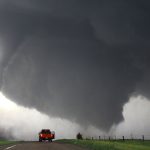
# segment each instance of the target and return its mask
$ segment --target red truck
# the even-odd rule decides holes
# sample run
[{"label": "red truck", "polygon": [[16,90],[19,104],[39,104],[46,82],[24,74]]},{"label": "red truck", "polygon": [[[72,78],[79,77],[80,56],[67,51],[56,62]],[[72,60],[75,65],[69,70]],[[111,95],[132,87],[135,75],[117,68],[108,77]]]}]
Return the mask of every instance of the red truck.
[{"label": "red truck", "polygon": [[41,141],[45,140],[43,141],[48,140],[50,142],[52,142],[53,139],[55,139],[55,135],[54,131],[50,131],[49,129],[42,129],[40,133],[39,134],[39,142],[43,142]]}]

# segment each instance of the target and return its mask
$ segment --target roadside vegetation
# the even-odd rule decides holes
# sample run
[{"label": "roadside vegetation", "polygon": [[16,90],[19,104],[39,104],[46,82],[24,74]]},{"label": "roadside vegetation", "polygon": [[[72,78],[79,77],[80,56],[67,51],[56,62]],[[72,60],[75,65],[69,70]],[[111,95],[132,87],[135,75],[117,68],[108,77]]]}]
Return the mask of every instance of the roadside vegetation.
[{"label": "roadside vegetation", "polygon": [[69,140],[63,139],[65,140],[58,140],[58,142],[72,144],[78,145],[82,147],[85,147],[92,150],[150,150],[150,141],[134,140],[135,141],[131,140],[125,141],[120,140],[114,141],[106,141],[108,140],[104,141],[100,140],[101,141],[97,140]]},{"label": "roadside vegetation", "polygon": [[2,140],[0,140],[0,146],[13,144],[17,143],[19,142],[14,141]]}]

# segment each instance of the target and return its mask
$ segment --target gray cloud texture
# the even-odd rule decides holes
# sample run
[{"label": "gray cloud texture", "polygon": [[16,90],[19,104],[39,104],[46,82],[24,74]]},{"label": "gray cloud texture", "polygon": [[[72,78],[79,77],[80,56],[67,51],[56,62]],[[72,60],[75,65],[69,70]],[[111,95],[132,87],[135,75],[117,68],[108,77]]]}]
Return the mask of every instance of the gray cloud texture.
[{"label": "gray cloud texture", "polygon": [[112,1],[108,0],[102,1],[95,0],[95,1],[68,0],[64,1],[56,0],[46,1],[38,0],[23,1],[15,0],[14,1],[6,0],[0,2],[0,52],[1,56],[0,65],[1,88],[4,93],[14,101],[24,106],[37,108],[39,111],[44,112],[53,116],[64,118],[75,121],[82,125],[93,125],[99,128],[109,129],[112,124],[120,122],[123,119],[122,114],[122,107],[127,101],[132,94],[142,94],[149,97],[149,88],[150,56],[149,47],[150,32],[149,25],[150,27],[149,17],[150,13],[149,9],[150,5],[149,1],[135,1],[121,0]]}]

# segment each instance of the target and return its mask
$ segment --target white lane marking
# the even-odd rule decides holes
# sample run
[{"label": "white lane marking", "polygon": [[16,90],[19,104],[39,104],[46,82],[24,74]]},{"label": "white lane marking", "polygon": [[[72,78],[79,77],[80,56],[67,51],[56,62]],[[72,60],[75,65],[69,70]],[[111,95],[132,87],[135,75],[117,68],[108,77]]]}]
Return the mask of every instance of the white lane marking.
[{"label": "white lane marking", "polygon": [[12,145],[14,146],[7,147],[5,150],[11,149],[12,148],[16,146],[17,145]]}]

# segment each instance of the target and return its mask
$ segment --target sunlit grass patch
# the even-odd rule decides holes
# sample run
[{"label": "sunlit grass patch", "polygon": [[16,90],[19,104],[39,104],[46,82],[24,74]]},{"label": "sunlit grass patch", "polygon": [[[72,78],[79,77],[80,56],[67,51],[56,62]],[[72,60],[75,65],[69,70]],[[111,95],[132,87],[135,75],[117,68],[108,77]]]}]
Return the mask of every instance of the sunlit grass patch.
[{"label": "sunlit grass patch", "polygon": [[73,144],[88,148],[92,150],[150,150],[150,141],[144,141],[144,142],[139,140],[138,142],[138,140],[132,141],[128,140],[130,141],[106,141],[90,140],[58,140],[58,142],[67,143],[69,144]]},{"label": "sunlit grass patch", "polygon": [[5,145],[14,144],[18,142],[15,141],[10,141],[4,140],[0,140],[0,146]]}]

